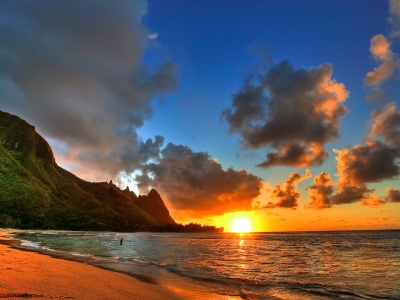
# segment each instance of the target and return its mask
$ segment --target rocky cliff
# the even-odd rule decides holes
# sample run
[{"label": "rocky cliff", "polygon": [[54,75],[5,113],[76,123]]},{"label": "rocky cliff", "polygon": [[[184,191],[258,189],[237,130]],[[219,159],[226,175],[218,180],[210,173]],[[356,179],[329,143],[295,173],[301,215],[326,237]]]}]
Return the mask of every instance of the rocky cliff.
[{"label": "rocky cliff", "polygon": [[152,189],[147,196],[140,195],[134,202],[138,207],[150,215],[161,225],[175,224],[175,222],[170,215],[168,210],[158,192],[154,189]]}]

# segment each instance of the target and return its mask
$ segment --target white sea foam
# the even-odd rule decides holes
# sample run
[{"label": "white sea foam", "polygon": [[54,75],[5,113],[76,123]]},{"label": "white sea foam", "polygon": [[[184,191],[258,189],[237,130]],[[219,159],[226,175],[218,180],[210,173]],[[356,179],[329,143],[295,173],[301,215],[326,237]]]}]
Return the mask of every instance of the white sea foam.
[{"label": "white sea foam", "polygon": [[85,253],[74,252],[70,252],[68,253],[74,256],[86,257],[90,257],[92,255]]},{"label": "white sea foam", "polygon": [[20,245],[25,247],[36,248],[43,248],[40,243],[41,242],[34,242],[25,240],[21,240],[21,241]]}]

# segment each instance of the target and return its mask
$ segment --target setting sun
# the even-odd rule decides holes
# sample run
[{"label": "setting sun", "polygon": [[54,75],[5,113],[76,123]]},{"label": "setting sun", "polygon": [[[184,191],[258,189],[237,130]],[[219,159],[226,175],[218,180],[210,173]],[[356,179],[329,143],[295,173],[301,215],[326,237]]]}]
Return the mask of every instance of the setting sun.
[{"label": "setting sun", "polygon": [[232,232],[250,232],[251,230],[251,223],[249,219],[247,218],[237,218],[239,219],[235,219],[232,223]]}]

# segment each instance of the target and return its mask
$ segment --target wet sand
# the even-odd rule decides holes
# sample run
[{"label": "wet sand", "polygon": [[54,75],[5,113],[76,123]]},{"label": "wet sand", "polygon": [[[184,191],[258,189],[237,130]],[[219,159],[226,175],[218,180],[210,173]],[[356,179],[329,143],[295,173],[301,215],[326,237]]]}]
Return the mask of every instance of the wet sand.
[{"label": "wet sand", "polygon": [[0,229],[0,299],[19,299],[24,298],[47,299],[193,299],[189,294],[183,295],[167,287],[152,282],[146,283],[127,275],[101,269],[82,263],[51,257],[33,252],[20,250],[11,246],[16,243],[9,235],[11,231]]}]

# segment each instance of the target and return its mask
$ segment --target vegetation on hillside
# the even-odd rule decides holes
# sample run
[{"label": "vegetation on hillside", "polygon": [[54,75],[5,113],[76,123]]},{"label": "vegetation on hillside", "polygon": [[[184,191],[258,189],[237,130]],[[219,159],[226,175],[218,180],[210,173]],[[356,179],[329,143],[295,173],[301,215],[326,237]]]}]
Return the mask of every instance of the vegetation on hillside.
[{"label": "vegetation on hillside", "polygon": [[120,190],[103,183],[91,183],[80,179],[57,165],[50,147],[46,141],[36,132],[34,127],[18,117],[0,111],[0,227],[85,230],[118,230],[122,231],[151,230],[158,226],[157,222],[149,215],[137,207],[129,197]]}]

